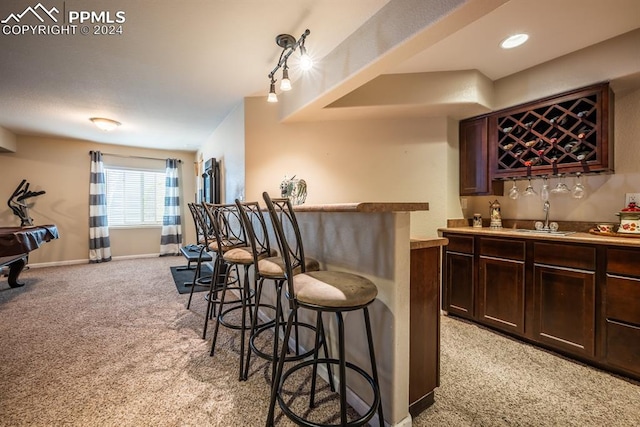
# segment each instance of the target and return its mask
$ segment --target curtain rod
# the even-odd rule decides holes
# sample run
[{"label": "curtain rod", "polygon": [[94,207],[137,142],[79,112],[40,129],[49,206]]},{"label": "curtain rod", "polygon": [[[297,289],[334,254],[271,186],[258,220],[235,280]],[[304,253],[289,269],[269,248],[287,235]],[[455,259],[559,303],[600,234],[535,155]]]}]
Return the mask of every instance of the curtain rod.
[{"label": "curtain rod", "polygon": [[[124,155],[108,153],[102,152],[103,155],[108,156],[123,158],[132,158],[139,159],[152,160],[165,161],[166,159],[161,158],[157,158],[141,156]],[[177,159],[179,163],[182,163],[182,161],[183,160]],[[89,154],[90,154],[94,151],[90,151]]]}]

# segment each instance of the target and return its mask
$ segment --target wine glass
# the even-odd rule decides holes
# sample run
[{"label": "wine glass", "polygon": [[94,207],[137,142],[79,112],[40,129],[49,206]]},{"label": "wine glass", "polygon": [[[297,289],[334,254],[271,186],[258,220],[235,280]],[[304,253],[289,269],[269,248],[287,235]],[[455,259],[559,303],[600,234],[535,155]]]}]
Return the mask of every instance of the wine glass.
[{"label": "wine glass", "polygon": [[534,196],[538,194],[533,187],[531,181],[531,177],[529,177],[528,180],[528,185],[525,189],[523,193],[523,196],[527,197],[530,196]]},{"label": "wine glass", "polygon": [[559,174],[559,181],[556,186],[552,190],[551,188],[551,193],[556,194],[566,194],[571,192],[571,191],[565,183],[564,180],[564,176],[563,174]]},{"label": "wine glass", "polygon": [[544,175],[543,180],[543,184],[541,189],[540,196],[543,201],[548,201],[549,197],[549,192],[548,177]]},{"label": "wine glass", "polygon": [[578,199],[584,198],[586,194],[586,190],[585,188],[581,182],[581,174],[579,171],[576,175],[577,177],[577,181],[572,190],[572,197]]},{"label": "wine glass", "polygon": [[513,185],[511,189],[509,190],[508,195],[511,199],[515,200],[519,198],[520,194],[519,190],[517,187],[516,182],[516,178],[513,178]]}]

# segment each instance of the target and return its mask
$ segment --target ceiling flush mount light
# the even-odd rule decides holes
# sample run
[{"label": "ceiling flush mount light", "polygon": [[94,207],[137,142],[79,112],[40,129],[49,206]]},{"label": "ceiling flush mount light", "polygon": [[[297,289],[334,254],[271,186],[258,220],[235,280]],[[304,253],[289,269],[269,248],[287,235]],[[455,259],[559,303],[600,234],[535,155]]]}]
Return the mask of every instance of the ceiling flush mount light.
[{"label": "ceiling flush mount light", "polygon": [[109,119],[105,118],[101,118],[93,117],[95,118],[90,118],[90,121],[92,121],[96,127],[103,131],[111,131],[121,125],[121,123],[114,120]]},{"label": "ceiling flush mount light", "polygon": [[510,36],[504,40],[500,43],[500,47],[504,49],[509,49],[517,47],[525,43],[529,38],[528,34],[521,33]]},{"label": "ceiling flush mount light", "polygon": [[282,79],[280,85],[281,91],[288,91],[292,89],[291,82],[288,73],[289,68],[287,62],[289,58],[297,48],[300,48],[300,60],[299,64],[301,69],[308,70],[312,68],[313,62],[309,56],[304,45],[306,38],[311,32],[307,29],[297,41],[293,36],[286,34],[281,34],[276,37],[276,43],[283,49],[277,64],[267,77],[270,79],[270,89],[267,100],[269,102],[277,102],[277,95],[275,91],[275,74],[281,67],[283,70]]}]

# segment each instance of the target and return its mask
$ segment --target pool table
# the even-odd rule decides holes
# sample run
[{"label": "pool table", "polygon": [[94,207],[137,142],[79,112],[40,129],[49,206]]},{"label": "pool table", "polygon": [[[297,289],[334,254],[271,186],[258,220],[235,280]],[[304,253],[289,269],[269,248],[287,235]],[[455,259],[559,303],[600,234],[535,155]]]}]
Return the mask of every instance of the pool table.
[{"label": "pool table", "polygon": [[26,264],[28,253],[38,248],[44,243],[59,237],[56,225],[43,225],[41,226],[9,227],[0,227],[0,267],[7,265],[9,269],[8,283],[11,288],[25,285],[18,281],[18,277]]}]

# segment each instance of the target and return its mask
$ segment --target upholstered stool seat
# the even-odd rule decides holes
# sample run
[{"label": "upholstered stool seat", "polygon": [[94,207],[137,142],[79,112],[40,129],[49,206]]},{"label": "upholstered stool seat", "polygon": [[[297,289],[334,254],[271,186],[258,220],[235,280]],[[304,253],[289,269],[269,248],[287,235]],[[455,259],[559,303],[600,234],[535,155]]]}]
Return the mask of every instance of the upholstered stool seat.
[{"label": "upholstered stool seat", "polygon": [[[258,263],[260,274],[266,278],[273,279],[285,279],[284,272],[285,274],[285,266],[282,257],[268,257],[270,258],[261,259]],[[307,257],[304,271],[312,271],[319,270],[320,266],[318,261]],[[298,274],[303,270],[299,265],[295,271],[294,269],[294,274]]]},{"label": "upholstered stool seat", "polygon": [[305,304],[321,306],[329,308],[347,308],[364,306],[372,302],[376,297],[378,292],[376,287],[370,280],[358,275],[344,272],[334,271],[316,271],[297,275],[293,277],[294,290],[298,301]]},{"label": "upholstered stool seat", "polygon": [[[252,250],[250,246],[248,247],[239,247],[231,249],[224,253],[223,257],[227,262],[239,264],[244,265],[249,265],[253,264],[254,260]],[[267,254],[259,254],[259,260],[269,257],[275,257],[278,251],[272,250]]]}]

